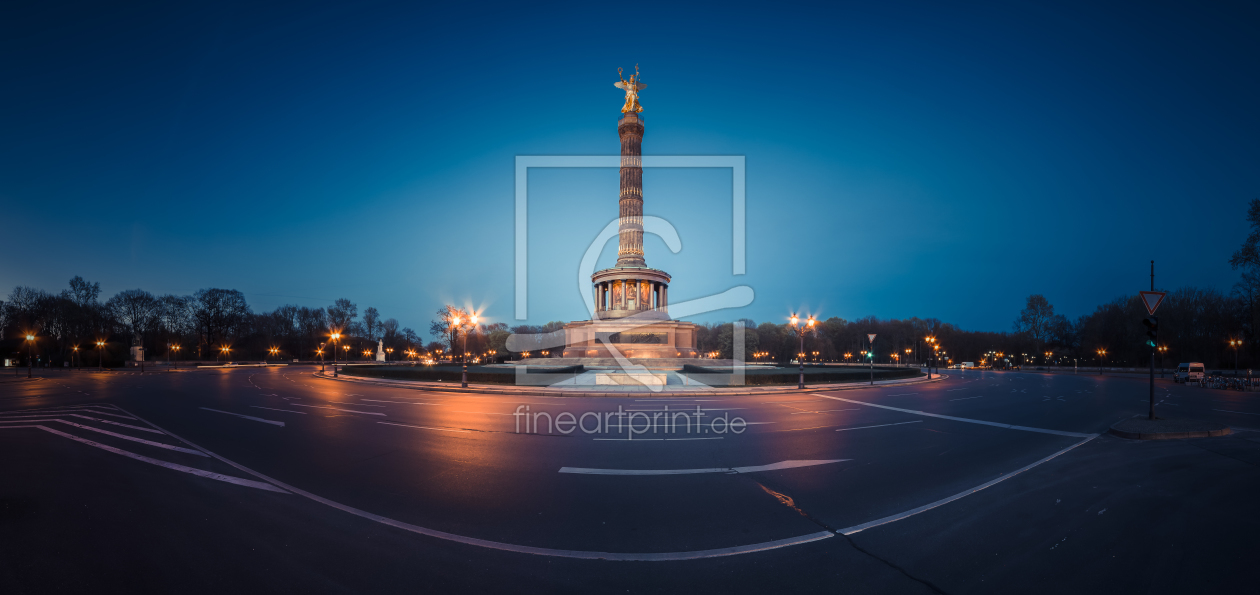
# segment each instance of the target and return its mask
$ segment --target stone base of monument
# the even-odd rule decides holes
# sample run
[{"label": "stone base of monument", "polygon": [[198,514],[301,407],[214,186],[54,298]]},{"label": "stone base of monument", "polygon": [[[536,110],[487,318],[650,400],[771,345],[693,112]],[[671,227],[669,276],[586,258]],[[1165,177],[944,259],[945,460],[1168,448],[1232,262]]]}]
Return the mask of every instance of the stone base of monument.
[{"label": "stone base of monument", "polygon": [[616,320],[596,320],[575,322],[565,325],[565,346],[563,354],[564,359],[615,359],[605,339],[619,352],[620,357],[632,359],[693,359],[699,357],[695,347],[697,325],[693,323],[668,320],[653,321],[620,319]]}]

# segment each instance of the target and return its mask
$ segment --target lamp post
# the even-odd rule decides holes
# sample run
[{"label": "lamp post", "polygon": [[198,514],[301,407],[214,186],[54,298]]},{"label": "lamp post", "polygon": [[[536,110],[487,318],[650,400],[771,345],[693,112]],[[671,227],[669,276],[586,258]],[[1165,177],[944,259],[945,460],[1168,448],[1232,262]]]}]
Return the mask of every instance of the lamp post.
[{"label": "lamp post", "polygon": [[794,330],[798,335],[800,348],[798,354],[799,372],[798,389],[804,389],[804,354],[803,339],[806,332],[812,331],[816,323],[816,321],[811,314],[806,321],[802,322],[796,314],[791,314],[790,323]]},{"label": "lamp post", "polygon": [[31,378],[32,359],[33,345],[35,338],[33,334],[29,334],[25,337],[28,343],[28,379]]},{"label": "lamp post", "polygon": [[390,361],[388,360],[389,356],[392,354],[393,348],[391,347],[387,347],[389,348],[385,348],[386,354],[386,362]]},{"label": "lamp post", "polygon": [[1099,356],[1099,374],[1102,375],[1103,373],[1103,361],[1105,357],[1106,353],[1105,349],[1099,348],[1097,352]]},{"label": "lamp post", "polygon": [[224,365],[226,366],[229,364],[230,348],[226,346],[221,346],[221,351],[223,355],[224,359]]},{"label": "lamp post", "polygon": [[1235,357],[1234,358],[1235,362],[1234,376],[1236,377],[1238,374],[1238,365],[1237,361],[1238,347],[1242,344],[1242,340],[1230,340],[1229,343],[1233,349]]},{"label": "lamp post", "polygon": [[79,348],[77,345],[73,347],[74,353],[74,357],[76,361],[77,367],[80,371],[82,367],[81,362],[81,357],[78,352],[79,352]]},{"label": "lamp post", "polygon": [[[271,356],[275,357],[278,353],[279,349],[275,347],[270,347],[267,351]],[[268,365],[267,364],[267,357],[265,353],[264,358],[264,366]]]},{"label": "lamp post", "polygon": [[1162,345],[1157,348],[1160,354],[1160,378],[1163,379],[1164,377],[1164,369],[1163,362],[1164,356],[1167,350],[1167,345]]},{"label": "lamp post", "polygon": [[99,355],[98,364],[98,370],[103,371],[103,351],[104,341],[98,340],[96,344],[98,348],[98,357]]},{"label": "lamp post", "polygon": [[[333,351],[334,357],[334,361],[332,365],[334,378],[338,376],[337,363],[337,354],[336,345],[334,345]],[[333,332],[330,336],[331,341],[339,344],[340,332]]]},{"label": "lamp post", "polygon": [[475,328],[478,321],[478,318],[475,313],[468,317],[466,321],[457,315],[452,318],[451,325],[455,332],[462,334],[462,367],[461,388],[467,388],[467,366],[468,362],[467,343],[467,333],[473,328]]},{"label": "lamp post", "polygon": [[906,348],[904,351],[906,355],[907,364],[904,364],[908,367],[910,365],[908,359],[909,361],[909,357],[912,350],[911,348]]},{"label": "lamp post", "polygon": [[175,368],[177,368],[178,362],[178,353],[180,349],[180,345],[176,344],[171,346],[175,353],[175,360],[173,366]]}]

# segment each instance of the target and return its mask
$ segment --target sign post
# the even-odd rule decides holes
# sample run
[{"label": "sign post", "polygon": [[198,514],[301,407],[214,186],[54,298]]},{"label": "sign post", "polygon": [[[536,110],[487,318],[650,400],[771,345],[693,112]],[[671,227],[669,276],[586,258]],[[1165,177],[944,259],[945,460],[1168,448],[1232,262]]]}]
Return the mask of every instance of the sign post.
[{"label": "sign post", "polygon": [[873,347],[873,342],[877,334],[868,334],[869,349],[868,353],[870,358],[870,384],[873,385],[873,362],[875,357]]},{"label": "sign post", "polygon": [[1155,420],[1154,381],[1154,365],[1158,342],[1157,336],[1158,328],[1158,320],[1155,313],[1167,293],[1154,291],[1154,261],[1151,260],[1151,291],[1140,291],[1140,296],[1150,316],[1142,321],[1147,328],[1148,342],[1151,348],[1149,383],[1149,405],[1148,420]]}]

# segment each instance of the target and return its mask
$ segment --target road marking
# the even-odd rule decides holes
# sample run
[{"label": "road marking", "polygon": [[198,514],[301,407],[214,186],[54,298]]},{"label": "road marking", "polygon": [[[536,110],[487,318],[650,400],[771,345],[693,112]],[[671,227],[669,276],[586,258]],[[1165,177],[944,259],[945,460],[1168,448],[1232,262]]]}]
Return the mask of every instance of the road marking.
[{"label": "road marking", "polygon": [[[41,425],[32,425],[30,426],[0,426],[0,429],[31,428],[36,428],[85,444],[137,460],[202,477],[255,488],[282,493],[289,493],[273,484],[224,475],[156,459],[96,442],[52,429]],[[199,452],[200,456],[210,456]]]},{"label": "road marking", "polygon": [[387,422],[376,422],[381,424],[406,427],[439,431],[462,433],[472,433],[472,430],[444,428],[420,426]]},{"label": "road marking", "polygon": [[1252,415],[1260,415],[1260,413],[1252,413],[1236,411],[1227,410],[1223,410],[1213,409],[1213,411],[1225,412],[1241,414]]},{"label": "road marking", "polygon": [[301,414],[308,414],[305,412],[298,411],[279,409],[259,406],[252,406],[250,407],[258,408],[275,411],[289,412]]},{"label": "road marking", "polygon": [[352,410],[326,406],[303,405],[303,404],[290,403],[291,406],[300,406],[314,408],[321,408],[349,412],[372,415],[385,416],[385,414],[377,412],[372,412]]},{"label": "road marking", "polygon": [[79,408],[79,407],[72,408],[64,407],[65,408],[42,409],[38,409],[15,411],[0,413],[0,416],[7,416],[16,414],[37,413],[56,413],[54,412],[66,413],[80,411],[91,412],[98,415],[103,415],[125,419],[136,419],[133,417],[102,412],[96,409]]},{"label": "road marking", "polygon": [[766,465],[756,466],[714,468],[663,470],[630,470],[563,467],[558,471],[562,473],[600,475],[629,475],[634,476],[667,475],[703,474],[712,473],[749,473],[787,469],[841,462],[850,459],[839,459],[835,460],[790,460]]},{"label": "road marking", "polygon": [[817,414],[818,413],[833,412],[846,411],[850,411],[859,410],[856,408],[849,408],[847,409],[828,410],[812,411],[802,411],[790,413],[790,415],[804,414],[813,413]]},{"label": "road marking", "polygon": [[[510,413],[484,412],[476,411],[454,410],[446,410],[452,412],[458,412],[474,414],[488,414],[509,416],[512,415],[516,415],[518,414]],[[528,413],[522,413],[518,415],[528,415]]]},{"label": "road marking", "polygon": [[903,393],[905,394],[887,395],[885,395],[889,397],[902,396],[907,396],[916,395],[920,393]]},{"label": "road marking", "polygon": [[[52,412],[39,415],[13,415],[0,417],[0,422],[12,419],[21,419],[28,420],[31,418],[54,419],[59,416],[72,417],[77,417],[97,422],[120,426],[143,431],[155,433],[162,433],[155,430],[132,425],[95,418],[77,413],[71,413]],[[74,410],[79,411],[96,414],[96,412],[91,410],[81,410]]]},{"label": "road marking", "polygon": [[543,548],[498,542],[454,534],[399,521],[348,506],[291,486],[229,460],[155,426],[146,420],[141,420],[150,425],[222,462],[265,481],[275,486],[325,505],[368,520],[418,534],[459,543],[504,551],[554,557],[617,561],[677,561],[720,557],[752,553],[809,543],[836,536],[831,531],[824,531],[771,541],[724,548],[678,552],[646,553],[620,553]]},{"label": "road marking", "polygon": [[919,411],[880,405],[825,395],[817,395],[822,397],[845,402],[907,413],[911,414],[989,426],[1025,431],[1081,438],[1096,436],[1095,434],[1087,434],[1013,425],[959,417],[942,415]]},{"label": "road marking", "polygon": [[56,422],[87,430],[109,435],[118,438],[157,447],[201,456],[206,456],[196,451],[177,446],[152,441],[117,433],[102,429],[75,423],[66,420],[46,417],[46,419],[24,420],[18,423],[28,423],[48,421],[49,422]]},{"label": "road marking", "polygon": [[922,423],[922,420],[915,420],[915,421],[886,424],[868,426],[845,428],[841,428],[834,431],[838,431],[844,431],[882,427],[910,424],[913,423]]},{"label": "road marking", "polygon": [[977,397],[958,398],[954,399],[950,399],[949,401],[965,400],[979,398],[983,398],[983,396],[975,396]]},{"label": "road marking", "polygon": [[978,486],[940,500],[906,511],[861,524],[838,530],[838,534],[849,535],[878,526],[901,520],[949,503],[994,485],[1033,468],[1088,442],[1098,435],[1093,433],[1081,441],[1021,468]]},{"label": "road marking", "polygon": [[222,413],[260,422],[280,426],[285,426],[284,422],[268,420],[251,416],[214,409],[204,407],[200,407],[201,409],[209,411]]}]

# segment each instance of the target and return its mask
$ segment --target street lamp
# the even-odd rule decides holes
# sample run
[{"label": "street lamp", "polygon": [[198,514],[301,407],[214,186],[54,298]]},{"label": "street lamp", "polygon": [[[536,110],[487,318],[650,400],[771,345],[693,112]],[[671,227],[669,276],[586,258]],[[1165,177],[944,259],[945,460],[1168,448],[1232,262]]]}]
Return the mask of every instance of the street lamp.
[{"label": "street lamp", "polygon": [[321,373],[324,372],[324,350],[326,343],[321,343],[317,349],[317,353],[321,359]]},{"label": "street lamp", "polygon": [[1099,372],[1101,376],[1103,373],[1103,360],[1106,354],[1106,349],[1099,348],[1096,352],[1100,356],[1099,363]]},{"label": "street lamp", "polygon": [[389,347],[385,349],[387,355],[386,356],[386,361],[388,362],[389,355],[392,354],[393,348]]},{"label": "street lamp", "polygon": [[1234,351],[1235,367],[1234,374],[1235,378],[1238,374],[1238,365],[1237,361],[1238,347],[1242,344],[1242,340],[1230,340],[1229,343]]},{"label": "street lamp", "polygon": [[[270,355],[274,357],[278,354],[279,349],[275,347],[270,347],[267,351]],[[264,366],[268,365],[267,364],[267,356],[265,353],[264,358]]]},{"label": "street lamp", "polygon": [[462,334],[462,366],[461,387],[467,388],[467,366],[468,362],[467,343],[467,336],[469,331],[475,328],[479,319],[475,313],[468,317],[466,321],[457,315],[452,318],[451,327],[455,333]]},{"label": "street lamp", "polygon": [[[335,379],[338,375],[336,347],[335,345],[333,349],[334,361],[332,366],[333,368],[333,375]],[[341,336],[339,332],[332,332],[330,335],[330,341],[340,344],[339,340]]]},{"label": "street lamp", "polygon": [[33,344],[36,337],[32,334],[26,335],[26,340],[28,344],[28,379],[31,378],[32,357]]},{"label": "street lamp", "polygon": [[79,353],[79,348],[77,345],[73,347],[74,353],[74,357],[76,361],[77,367],[81,370],[82,366],[81,363],[81,359]]},{"label": "street lamp", "polygon": [[178,353],[181,347],[178,343],[170,346],[170,349],[175,352],[175,361],[173,367],[177,368],[178,362]]},{"label": "street lamp", "polygon": [[806,321],[802,322],[796,314],[791,314],[790,323],[796,333],[798,334],[800,345],[798,360],[799,366],[799,374],[798,389],[804,389],[804,355],[803,339],[806,332],[811,332],[814,328],[816,321],[811,314]]},{"label": "street lamp", "polygon": [[99,340],[95,343],[98,347],[98,353],[99,357],[98,364],[98,370],[103,371],[103,347],[106,342]]},{"label": "street lamp", "polygon": [[1164,356],[1167,350],[1168,349],[1166,345],[1162,345],[1156,348],[1160,354],[1160,376],[1162,380],[1164,377],[1164,369],[1163,362]]},{"label": "street lamp", "polygon": [[229,364],[228,360],[230,353],[230,349],[226,346],[221,346],[221,351],[224,358],[224,362],[225,366]]}]

